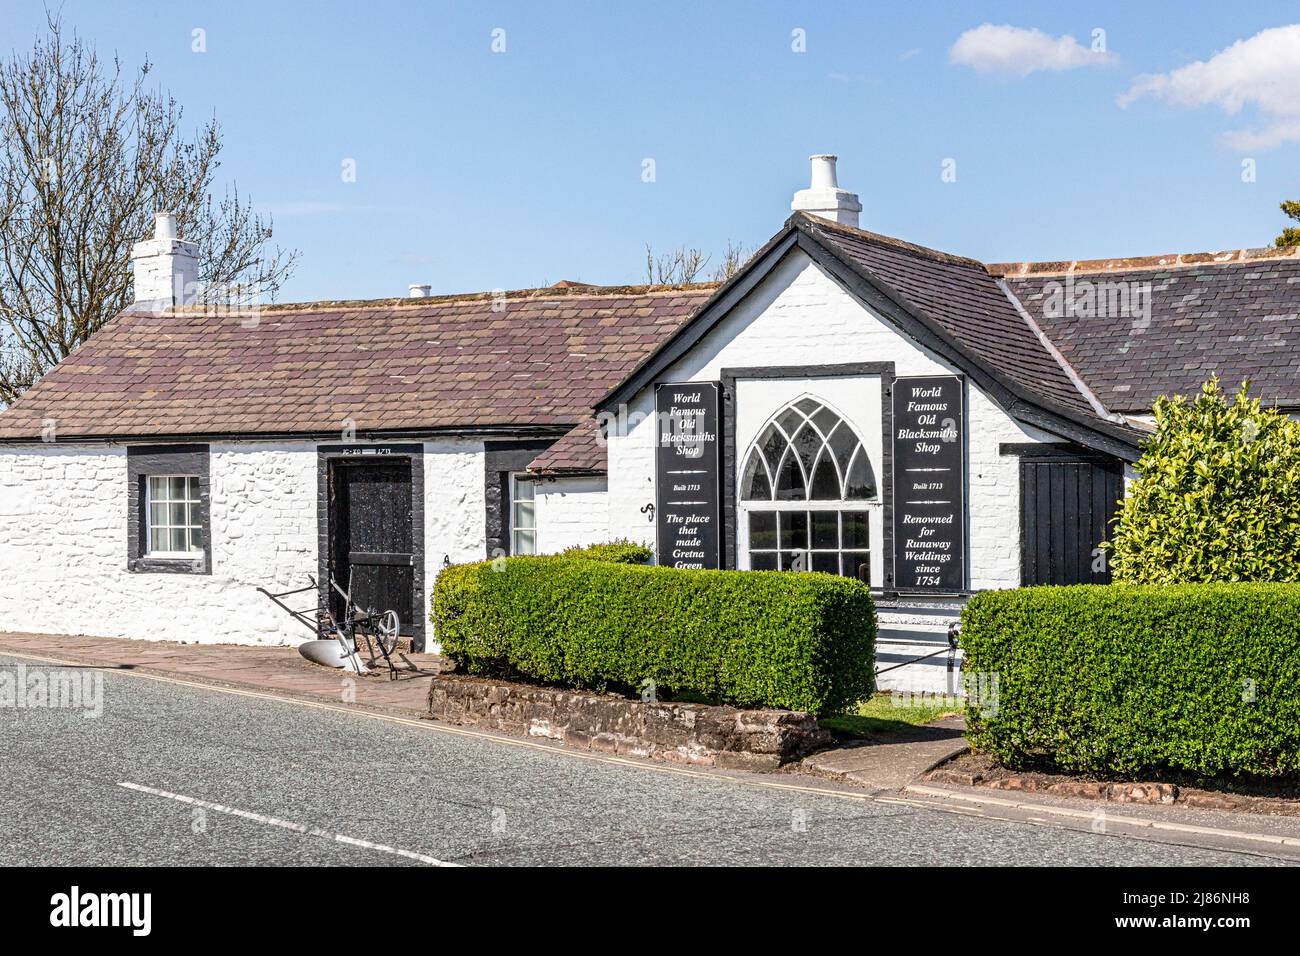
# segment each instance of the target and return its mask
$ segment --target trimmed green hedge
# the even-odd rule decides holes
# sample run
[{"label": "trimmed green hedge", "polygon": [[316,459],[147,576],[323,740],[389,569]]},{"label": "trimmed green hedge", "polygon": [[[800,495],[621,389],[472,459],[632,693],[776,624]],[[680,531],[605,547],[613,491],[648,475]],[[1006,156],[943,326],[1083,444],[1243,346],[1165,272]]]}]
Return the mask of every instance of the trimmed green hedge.
[{"label": "trimmed green hedge", "polygon": [[967,702],[967,735],[973,747],[1011,766],[1045,764],[1066,771],[1131,775],[1165,770],[1214,777],[1241,775],[1275,777],[1300,772],[1300,584],[1224,584],[1160,586],[1104,585],[1029,588],[978,594],[964,610],[961,638],[968,689],[983,692]]},{"label": "trimmed green hedge", "polygon": [[688,692],[742,706],[767,706],[820,713],[842,709],[871,693],[874,682],[875,609],[868,589],[855,580],[817,573],[698,571],[554,557],[520,557],[446,568],[435,583],[433,620],[444,654],[468,672],[515,676],[566,686],[640,691],[651,679],[660,694]]},{"label": "trimmed green hedge", "polygon": [[560,556],[565,558],[584,559],[627,564],[644,564],[649,561],[653,553],[648,546],[625,539],[617,539],[612,541],[584,546],[575,546],[562,551]]}]

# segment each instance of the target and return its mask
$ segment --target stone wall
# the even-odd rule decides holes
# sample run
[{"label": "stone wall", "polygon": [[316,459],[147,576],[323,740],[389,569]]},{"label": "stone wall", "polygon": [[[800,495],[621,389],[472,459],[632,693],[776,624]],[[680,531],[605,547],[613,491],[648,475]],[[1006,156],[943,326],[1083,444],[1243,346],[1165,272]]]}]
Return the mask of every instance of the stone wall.
[{"label": "stone wall", "polygon": [[586,750],[645,757],[689,764],[759,771],[769,771],[829,744],[831,739],[810,714],[771,709],[753,710],[682,703],[652,702],[453,675],[440,675],[432,680],[428,698],[428,717],[514,734],[553,739]]}]

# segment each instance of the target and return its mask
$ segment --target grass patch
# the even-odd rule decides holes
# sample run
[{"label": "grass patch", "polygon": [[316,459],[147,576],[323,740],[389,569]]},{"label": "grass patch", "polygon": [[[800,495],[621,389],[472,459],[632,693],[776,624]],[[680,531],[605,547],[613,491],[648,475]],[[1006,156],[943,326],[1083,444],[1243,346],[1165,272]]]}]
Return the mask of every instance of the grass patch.
[{"label": "grass patch", "polygon": [[846,713],[818,718],[818,725],[837,734],[859,737],[869,737],[902,732],[931,723],[945,716],[960,714],[960,709],[940,704],[920,704],[896,702],[890,693],[876,693],[871,697],[858,703]]}]

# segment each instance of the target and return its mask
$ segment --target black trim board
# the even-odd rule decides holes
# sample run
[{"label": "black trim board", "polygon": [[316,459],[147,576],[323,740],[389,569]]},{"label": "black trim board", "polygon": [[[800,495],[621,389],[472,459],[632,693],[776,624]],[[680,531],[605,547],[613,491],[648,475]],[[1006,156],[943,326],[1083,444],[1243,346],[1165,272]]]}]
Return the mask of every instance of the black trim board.
[{"label": "black trim board", "polygon": [[1108,455],[1086,447],[1070,443],[1000,443],[999,448],[999,455],[1017,457],[1023,460],[1087,462],[1092,463],[1110,463],[1116,461],[1116,456]]},{"label": "black trim board", "polygon": [[785,226],[742,271],[722,286],[682,328],[657,349],[595,407],[598,413],[630,400],[700,341],[796,247],[828,272],[848,292],[922,346],[940,357],[969,378],[1014,418],[1127,461],[1137,461],[1141,435],[1127,427],[1097,419],[1088,419],[1027,391],[967,351],[936,322],[874,276],[869,275],[822,240],[817,222],[797,212],[788,219]]},{"label": "black trim board", "polygon": [[486,554],[489,558],[512,553],[509,529],[509,476],[514,473],[526,473],[528,465],[543,451],[553,445],[554,441],[518,441],[514,442],[488,442],[484,444],[485,538]]},{"label": "black trim board", "polygon": [[424,448],[422,443],[368,445],[317,445],[318,479],[317,514],[318,518],[318,598],[322,607],[329,606],[329,564],[331,549],[329,520],[330,500],[330,463],[337,460],[369,462],[395,458],[408,458],[411,463],[412,551],[412,606],[410,610],[412,647],[415,652],[422,652],[425,648],[426,623],[425,564]]},{"label": "black trim board", "polygon": [[881,590],[892,591],[894,578],[893,555],[893,454],[892,446],[893,412],[892,393],[896,376],[893,361],[800,366],[775,366],[722,369],[720,377],[723,387],[723,568],[735,569],[737,564],[737,514],[736,491],[737,459],[736,436],[736,385],[738,380],[819,378],[879,376],[881,383],[882,466],[881,489],[883,512],[883,562],[886,584]]},{"label": "black trim board", "polygon": [[[342,440],[340,432],[336,429],[327,431],[283,432],[209,432],[141,434],[98,434],[62,436],[51,442],[39,436],[0,438],[0,446],[105,444],[127,446],[201,442],[209,444],[228,442],[275,442],[298,441],[310,443],[325,441],[338,442]],[[567,425],[454,426],[442,428],[367,429],[358,431],[349,441],[361,442],[432,441],[459,438],[474,439],[555,439],[572,430],[578,422]]]},{"label": "black trim board", "polygon": [[[127,448],[127,570],[136,573],[212,574],[211,490],[210,485],[210,450],[207,444],[133,445]],[[144,485],[147,476],[165,474],[198,475],[200,489],[203,556],[201,560],[148,558],[145,537],[148,528],[143,513],[147,498]]]}]

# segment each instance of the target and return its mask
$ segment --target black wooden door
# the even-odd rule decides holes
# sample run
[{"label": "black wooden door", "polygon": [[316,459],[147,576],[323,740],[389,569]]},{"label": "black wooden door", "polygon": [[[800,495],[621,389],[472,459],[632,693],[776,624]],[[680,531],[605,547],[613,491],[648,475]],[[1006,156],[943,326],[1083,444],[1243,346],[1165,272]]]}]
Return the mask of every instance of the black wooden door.
[{"label": "black wooden door", "polygon": [[[412,480],[410,459],[397,459],[380,463],[337,461],[332,466],[330,528],[331,532],[331,571],[342,588],[350,588],[354,604],[362,609],[395,610],[400,618],[402,634],[410,634],[413,617],[413,587]],[[333,595],[337,611],[341,611],[341,597]]]},{"label": "black wooden door", "polygon": [[1021,464],[1021,583],[1026,586],[1048,584],[1106,583],[1110,581],[1108,566],[1099,559],[1098,544],[1107,539],[1123,490],[1122,465],[1117,461],[1024,459]]}]

